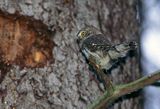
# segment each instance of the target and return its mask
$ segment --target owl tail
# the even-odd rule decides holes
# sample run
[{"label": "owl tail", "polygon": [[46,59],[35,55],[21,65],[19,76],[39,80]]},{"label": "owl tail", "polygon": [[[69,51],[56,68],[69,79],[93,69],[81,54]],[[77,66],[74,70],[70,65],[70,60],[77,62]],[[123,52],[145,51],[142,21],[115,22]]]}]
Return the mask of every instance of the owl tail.
[{"label": "owl tail", "polygon": [[138,46],[137,42],[133,41],[132,41],[128,43],[128,45],[132,51],[133,50],[136,49]]},{"label": "owl tail", "polygon": [[[128,52],[132,50],[136,50],[137,46],[137,42],[131,41],[133,42],[120,43],[122,44],[115,45],[115,47],[114,47],[116,50],[116,52],[114,52],[115,56],[113,57],[116,58],[125,57],[128,53]],[[113,53],[112,52],[112,54],[113,54]]]},{"label": "owl tail", "polygon": [[115,47],[118,52],[126,52],[130,50],[135,50],[137,47],[137,42],[131,41],[132,42],[122,43],[115,46]]}]

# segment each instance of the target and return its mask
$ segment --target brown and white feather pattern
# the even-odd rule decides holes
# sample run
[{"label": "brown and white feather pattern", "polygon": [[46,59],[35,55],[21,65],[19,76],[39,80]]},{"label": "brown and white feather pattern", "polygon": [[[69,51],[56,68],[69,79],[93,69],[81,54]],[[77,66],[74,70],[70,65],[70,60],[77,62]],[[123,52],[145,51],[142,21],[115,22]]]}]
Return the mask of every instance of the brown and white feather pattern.
[{"label": "brown and white feather pattern", "polygon": [[[79,42],[80,46],[82,52],[88,60],[93,62],[97,65],[102,69],[104,69],[108,70],[117,62],[119,58],[125,57],[129,51],[135,49],[137,47],[137,43],[135,42],[129,42],[118,44],[114,44],[110,42],[104,34],[93,34],[88,36],[87,37],[86,35],[84,40],[82,40]],[[90,29],[91,31],[91,28]]]}]

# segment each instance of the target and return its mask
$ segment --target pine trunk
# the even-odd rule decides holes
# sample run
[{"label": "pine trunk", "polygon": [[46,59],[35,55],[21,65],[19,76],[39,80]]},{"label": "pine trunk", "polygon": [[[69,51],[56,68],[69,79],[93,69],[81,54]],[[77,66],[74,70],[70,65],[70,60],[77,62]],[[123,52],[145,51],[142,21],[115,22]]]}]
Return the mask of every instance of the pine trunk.
[{"label": "pine trunk", "polygon": [[[1,0],[0,3],[1,10],[6,11],[10,13],[15,13],[16,11],[25,16],[32,16],[36,19],[43,21],[48,27],[48,29],[52,30],[52,39],[56,45],[53,49],[54,62],[48,66],[41,68],[25,68],[21,69],[15,65],[11,67],[10,71],[7,71],[0,85],[0,97],[3,99],[0,99],[0,106],[3,109],[10,109],[14,107],[17,109],[84,109],[98,97],[103,93],[99,88],[96,80],[91,78],[92,72],[88,68],[88,66],[85,61],[79,50],[76,40],[76,35],[79,29],[86,25],[92,25],[100,29],[106,36],[110,40],[115,43],[119,43],[134,40],[138,41],[139,32],[139,28],[136,9],[138,4],[136,0]],[[142,75],[140,73],[137,53],[136,55],[129,57],[124,61],[119,64],[111,73],[114,84],[127,83],[132,81],[140,77]],[[109,109],[142,109],[141,97],[139,92],[135,92],[120,99],[115,102]]]}]

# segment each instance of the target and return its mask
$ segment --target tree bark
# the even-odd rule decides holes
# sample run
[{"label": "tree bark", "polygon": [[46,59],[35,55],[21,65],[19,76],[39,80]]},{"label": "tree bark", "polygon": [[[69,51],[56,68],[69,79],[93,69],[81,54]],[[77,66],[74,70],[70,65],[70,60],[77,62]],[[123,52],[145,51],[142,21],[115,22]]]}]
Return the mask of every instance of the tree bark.
[{"label": "tree bark", "polygon": [[[76,35],[79,29],[87,24],[92,25],[100,29],[106,36],[110,40],[115,43],[119,43],[134,40],[138,41],[139,29],[138,21],[136,18],[137,13],[136,10],[137,5],[138,5],[136,0],[2,0],[0,3],[1,10],[9,11],[8,12],[13,14],[17,10],[21,15],[32,16],[36,19],[42,20],[46,24],[48,25],[48,29],[53,30],[53,40],[56,45],[53,50],[53,54],[55,61],[54,63],[43,68],[26,69],[28,68],[21,69],[17,66],[13,66],[11,70],[7,73],[0,85],[0,97],[3,99],[0,99],[0,107],[10,109],[14,107],[17,109],[78,109],[84,109],[103,93],[99,88],[97,82],[91,78],[92,72],[88,68],[88,66],[80,52],[76,42]],[[138,59],[137,53],[133,56],[129,57],[124,61],[119,64],[116,68],[111,71],[112,79],[114,84],[127,83],[137,79],[141,76],[139,68]],[[142,107],[141,101],[142,99],[140,95],[136,93],[133,93],[128,96],[124,97],[108,108],[113,109],[141,109]]]}]

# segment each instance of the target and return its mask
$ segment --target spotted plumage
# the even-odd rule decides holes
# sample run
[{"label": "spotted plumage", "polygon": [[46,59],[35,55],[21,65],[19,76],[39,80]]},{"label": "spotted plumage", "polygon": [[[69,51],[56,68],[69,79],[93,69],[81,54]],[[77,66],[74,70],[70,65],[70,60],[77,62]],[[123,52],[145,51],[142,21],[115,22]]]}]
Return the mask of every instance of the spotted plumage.
[{"label": "spotted plumage", "polygon": [[109,41],[105,35],[101,33],[98,29],[92,26],[86,26],[79,31],[77,35],[78,39],[78,41],[80,48],[82,52],[85,56],[89,62],[90,62],[96,66],[98,66],[98,68],[108,70],[117,62],[118,62],[119,58],[122,58],[126,56],[130,50],[133,50],[137,48],[137,43],[135,42],[127,42],[118,44],[114,44]]}]

